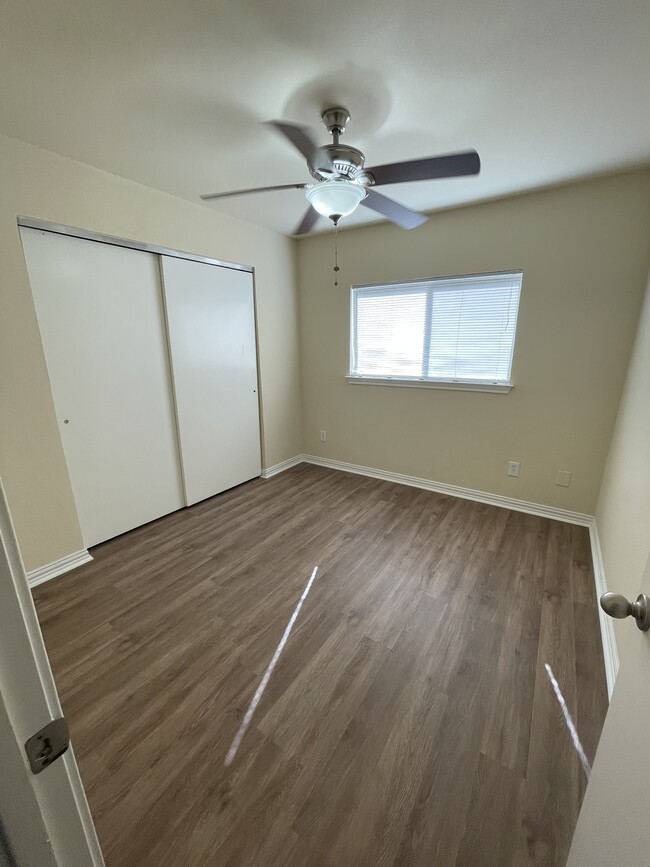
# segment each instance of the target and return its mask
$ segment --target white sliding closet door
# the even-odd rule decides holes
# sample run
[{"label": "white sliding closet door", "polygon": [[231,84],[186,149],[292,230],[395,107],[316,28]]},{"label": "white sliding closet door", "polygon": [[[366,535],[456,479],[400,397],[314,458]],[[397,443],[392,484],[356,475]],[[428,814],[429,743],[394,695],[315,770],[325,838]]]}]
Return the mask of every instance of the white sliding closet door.
[{"label": "white sliding closet door", "polygon": [[162,260],[163,279],[186,502],[190,505],[259,475],[261,470],[259,417],[253,287],[252,273],[165,256]]},{"label": "white sliding closet door", "polygon": [[91,546],[184,506],[183,500],[158,259],[154,254],[22,227],[21,234],[41,332],[59,426],[85,546]]}]

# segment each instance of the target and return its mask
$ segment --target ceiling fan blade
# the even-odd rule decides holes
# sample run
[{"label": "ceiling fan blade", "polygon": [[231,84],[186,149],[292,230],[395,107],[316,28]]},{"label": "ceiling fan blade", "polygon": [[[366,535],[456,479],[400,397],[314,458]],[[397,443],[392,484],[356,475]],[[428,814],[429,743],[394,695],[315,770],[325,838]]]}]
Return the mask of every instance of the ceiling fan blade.
[{"label": "ceiling fan blade", "polygon": [[199,196],[203,200],[211,200],[246,194],[280,190],[291,189],[305,189],[309,184],[289,184],[285,185],[279,185],[263,187],[242,189],[212,194],[207,194]]},{"label": "ceiling fan blade", "polygon": [[408,208],[370,188],[367,196],[360,204],[387,217],[393,222],[406,229],[414,228],[422,224],[428,220],[428,216],[414,210]]},{"label": "ceiling fan blade", "polygon": [[309,206],[297,228],[294,230],[293,235],[301,235],[309,233],[316,223],[320,215],[313,207]]},{"label": "ceiling fan blade", "polygon": [[478,174],[480,170],[480,159],[477,151],[472,150],[464,152],[383,165],[366,169],[373,177],[376,185],[454,177]]},{"label": "ceiling fan blade", "polygon": [[288,139],[291,144],[304,156],[310,168],[313,164],[315,155],[319,145],[313,140],[310,130],[305,127],[281,121],[270,121],[266,123],[273,127]]}]

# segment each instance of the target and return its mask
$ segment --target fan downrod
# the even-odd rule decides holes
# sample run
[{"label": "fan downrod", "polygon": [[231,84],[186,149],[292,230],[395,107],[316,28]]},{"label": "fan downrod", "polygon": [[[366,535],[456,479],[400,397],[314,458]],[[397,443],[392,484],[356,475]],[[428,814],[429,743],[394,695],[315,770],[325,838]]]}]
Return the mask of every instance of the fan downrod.
[{"label": "fan downrod", "polygon": [[340,106],[337,106],[326,109],[322,114],[322,121],[332,136],[335,144],[338,144],[338,138],[344,131],[351,118],[349,111],[345,108]]}]

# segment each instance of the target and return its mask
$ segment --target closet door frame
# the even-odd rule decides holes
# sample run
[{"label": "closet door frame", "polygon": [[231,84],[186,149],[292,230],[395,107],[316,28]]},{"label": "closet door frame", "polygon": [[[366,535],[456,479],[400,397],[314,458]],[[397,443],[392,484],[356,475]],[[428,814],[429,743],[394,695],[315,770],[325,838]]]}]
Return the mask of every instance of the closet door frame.
[{"label": "closet door frame", "polygon": [[[168,257],[186,260],[249,273],[252,279],[253,321],[255,348],[260,449],[260,458],[263,459],[263,444],[262,440],[263,418],[260,378],[259,341],[255,268],[251,265],[241,264],[147,243],[110,235],[41,219],[20,215],[17,219],[18,228],[29,228],[80,239],[150,253],[158,257],[158,267],[161,279],[160,289],[163,306],[166,305],[163,281],[162,257]],[[185,481],[183,477],[183,464],[178,415],[174,396],[173,402],[173,423],[175,428],[182,486],[185,491]],[[165,315],[165,332],[164,337],[168,353],[168,361],[171,378],[172,393],[174,393],[173,370],[169,330]]]},{"label": "closet door frame", "polygon": [[56,234],[66,235],[82,239],[151,253],[161,256],[166,256],[211,264],[232,269],[255,273],[255,268],[251,265],[241,264],[181,251],[170,248],[132,240],[57,223],[45,220],[23,216],[19,216],[16,223],[20,227],[38,229]]}]

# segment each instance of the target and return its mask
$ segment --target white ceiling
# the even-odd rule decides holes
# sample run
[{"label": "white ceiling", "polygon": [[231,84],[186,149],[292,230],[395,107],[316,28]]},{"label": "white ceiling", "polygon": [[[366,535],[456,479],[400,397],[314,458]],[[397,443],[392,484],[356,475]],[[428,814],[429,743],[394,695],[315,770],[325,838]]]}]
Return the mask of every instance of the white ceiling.
[{"label": "white ceiling", "polygon": [[[426,210],[465,203],[644,163],[650,160],[650,2],[637,0],[375,0],[77,0],[1,0],[0,13],[0,132],[198,203],[198,194],[242,187],[310,181],[301,156],[261,121],[278,118],[315,126],[323,143],[329,138],[318,117],[327,103],[347,105],[353,118],[343,140],[365,151],[368,165],[476,148],[482,157],[481,176],[381,187],[404,204]],[[205,206],[290,234],[307,207],[300,190],[251,196]],[[346,223],[370,222],[372,213],[361,207]]]}]

